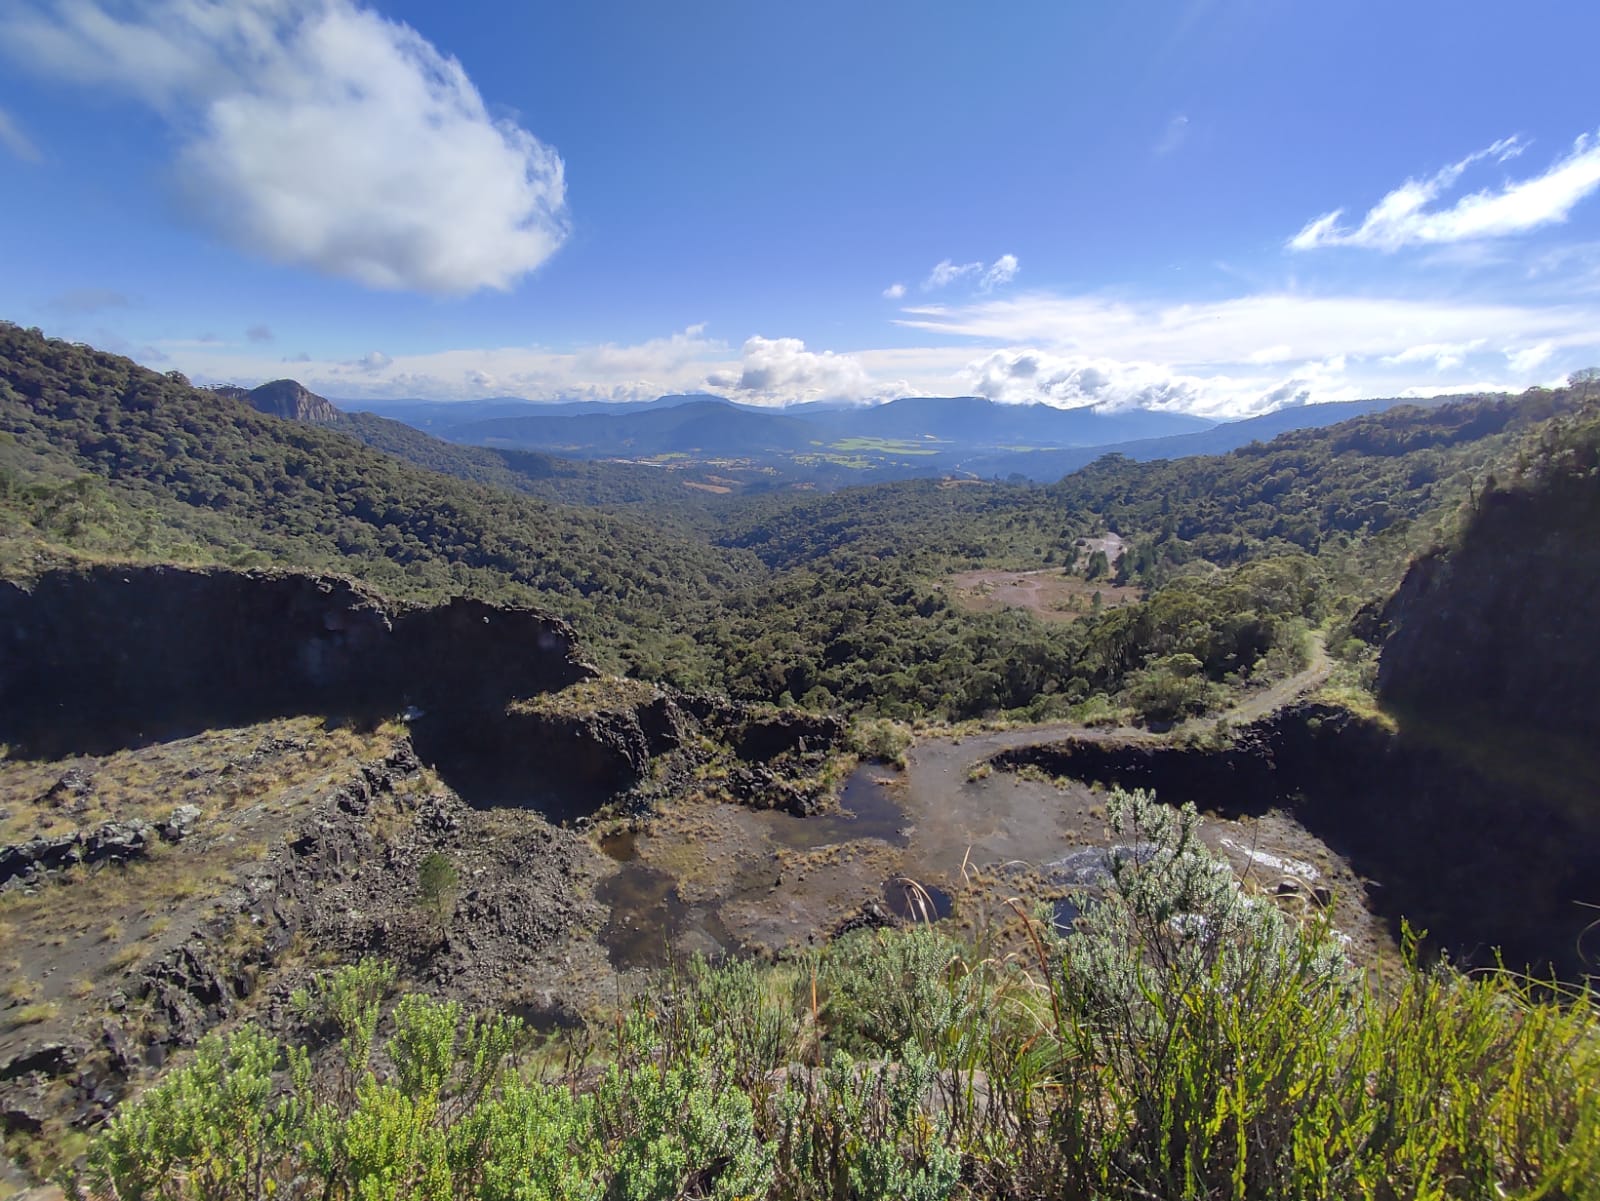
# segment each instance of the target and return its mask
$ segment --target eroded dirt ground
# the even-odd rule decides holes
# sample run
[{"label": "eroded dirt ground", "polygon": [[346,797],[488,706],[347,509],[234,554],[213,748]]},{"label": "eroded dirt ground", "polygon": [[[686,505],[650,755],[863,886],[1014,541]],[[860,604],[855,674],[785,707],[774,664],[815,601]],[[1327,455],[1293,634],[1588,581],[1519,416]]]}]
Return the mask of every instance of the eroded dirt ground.
[{"label": "eroded dirt ground", "polygon": [[1045,621],[1075,621],[1095,611],[1095,597],[1099,595],[1102,608],[1117,607],[1140,599],[1141,590],[1133,586],[1116,586],[1108,580],[1089,581],[1058,568],[1027,571],[967,571],[951,577],[945,584],[956,603],[969,611],[984,612],[1005,608],[1026,609]]}]

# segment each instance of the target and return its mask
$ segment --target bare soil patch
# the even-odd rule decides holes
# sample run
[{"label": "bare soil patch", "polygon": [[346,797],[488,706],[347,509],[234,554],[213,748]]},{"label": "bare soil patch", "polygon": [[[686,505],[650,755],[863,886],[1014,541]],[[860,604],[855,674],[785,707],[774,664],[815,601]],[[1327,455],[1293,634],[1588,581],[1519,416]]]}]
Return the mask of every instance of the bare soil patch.
[{"label": "bare soil patch", "polygon": [[1142,599],[1142,589],[1132,585],[1116,586],[1107,581],[1088,581],[1058,568],[1029,571],[978,570],[958,573],[943,583],[953,600],[964,609],[974,612],[990,612],[1005,608],[1026,609],[1045,621],[1076,621],[1095,611],[1094,598],[1098,593],[1102,608],[1114,608]]}]

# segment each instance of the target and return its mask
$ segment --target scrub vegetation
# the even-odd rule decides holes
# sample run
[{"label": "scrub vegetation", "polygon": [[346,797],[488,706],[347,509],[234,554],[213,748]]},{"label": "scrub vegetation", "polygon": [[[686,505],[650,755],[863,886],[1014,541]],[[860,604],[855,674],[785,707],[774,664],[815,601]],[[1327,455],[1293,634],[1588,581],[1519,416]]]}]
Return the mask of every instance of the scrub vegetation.
[{"label": "scrub vegetation", "polygon": [[91,1148],[82,1185],[91,1195],[127,1198],[301,1197],[534,1198],[1069,1198],[1588,1197],[1600,1172],[1600,1036],[1589,997],[1540,990],[1503,972],[1470,977],[1409,963],[1389,979],[1358,974],[1325,924],[1299,921],[1247,891],[1198,843],[1196,814],[1160,806],[1147,794],[1115,792],[1107,803],[1117,840],[1112,882],[1068,931],[1017,909],[1023,933],[996,931],[987,946],[958,942],[929,927],[847,935],[815,954],[777,966],[689,963],[585,1040],[533,1045],[514,1017],[465,1015],[459,1005],[413,994],[390,1000],[393,972],[372,961],[337,969],[295,998],[306,1038],[287,1043],[252,1027],[206,1037],[191,1058],[118,1114]]}]

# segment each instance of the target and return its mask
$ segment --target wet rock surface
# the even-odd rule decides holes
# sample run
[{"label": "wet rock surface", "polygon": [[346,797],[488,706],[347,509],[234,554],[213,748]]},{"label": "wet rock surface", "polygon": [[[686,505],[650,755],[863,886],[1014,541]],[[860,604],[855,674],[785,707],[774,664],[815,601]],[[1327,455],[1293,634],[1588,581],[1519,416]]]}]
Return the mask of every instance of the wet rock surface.
[{"label": "wet rock surface", "polygon": [[[1588,970],[1579,949],[1600,871],[1600,847],[1585,826],[1581,811],[1546,793],[1537,763],[1521,775],[1487,775],[1424,729],[1395,731],[1336,707],[1306,703],[1239,731],[1227,749],[1075,738],[1005,750],[993,759],[998,768],[1037,767],[1048,774],[1100,785],[1152,789],[1168,803],[1191,802],[1223,816],[1256,817],[1278,809],[1292,815],[1372,882],[1367,902],[1397,930],[1402,919],[1429,932],[1431,945],[1464,962],[1493,962],[1493,948],[1500,948],[1508,965],[1577,978]],[[1323,904],[1316,883],[1306,883],[1308,901]]]}]

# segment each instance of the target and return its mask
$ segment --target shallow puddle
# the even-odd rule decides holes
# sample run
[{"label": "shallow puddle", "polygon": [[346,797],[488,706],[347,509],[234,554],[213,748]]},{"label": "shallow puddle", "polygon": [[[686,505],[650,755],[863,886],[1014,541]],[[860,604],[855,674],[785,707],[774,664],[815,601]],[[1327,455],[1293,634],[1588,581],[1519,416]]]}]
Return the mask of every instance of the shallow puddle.
[{"label": "shallow puddle", "polygon": [[610,916],[599,933],[613,966],[622,969],[663,967],[674,959],[699,953],[712,960],[741,949],[723,924],[715,906],[687,904],[679,894],[676,880],[669,874],[634,860],[596,888],[596,897],[610,909]]},{"label": "shallow puddle", "polygon": [[908,877],[897,876],[885,881],[883,888],[884,901],[891,913],[903,920],[922,923],[928,923],[949,918],[953,912],[953,898],[949,892],[935,885],[924,885]]},{"label": "shallow puddle", "polygon": [[[622,969],[660,967],[673,955],[772,952],[819,942],[870,906],[884,906],[905,921],[950,920],[975,932],[1014,919],[1013,899],[1028,908],[1031,899],[1053,905],[1057,925],[1068,930],[1079,914],[1068,895],[1106,884],[1111,854],[1147,855],[1148,846],[1109,847],[1102,792],[1089,786],[972,768],[997,751],[1048,736],[1036,728],[929,742],[912,749],[906,772],[864,765],[844,783],[836,811],[807,818],[722,804],[673,811],[639,832],[619,831],[602,838],[601,849],[622,866],[596,894],[612,911],[601,937],[613,964]],[[1336,858],[1290,819],[1272,815],[1243,822],[1207,819],[1205,841],[1230,855],[1241,874],[1260,871],[1268,856],[1296,865],[1313,851],[1326,872],[1339,865]],[[1340,881],[1351,903],[1339,913],[1341,929],[1353,929],[1370,918],[1359,903],[1359,883],[1344,869]]]}]

